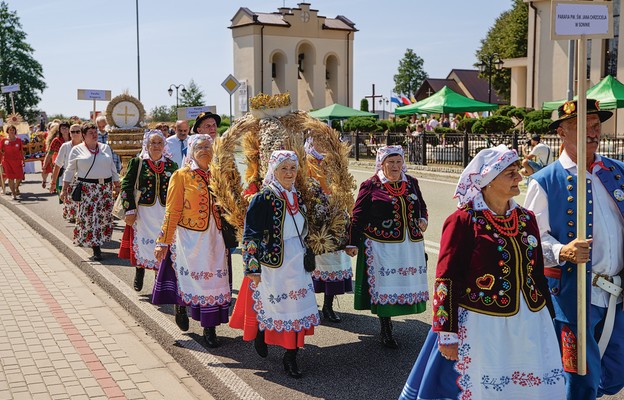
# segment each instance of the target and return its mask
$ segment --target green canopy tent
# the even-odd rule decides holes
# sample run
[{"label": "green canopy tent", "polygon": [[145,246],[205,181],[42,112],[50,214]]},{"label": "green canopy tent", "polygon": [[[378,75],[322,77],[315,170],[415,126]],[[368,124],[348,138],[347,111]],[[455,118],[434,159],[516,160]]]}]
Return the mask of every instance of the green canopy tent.
[{"label": "green canopy tent", "polygon": [[346,119],[352,117],[373,117],[378,118],[378,114],[363,111],[354,109],[349,107],[338,104],[334,104],[329,106],[328,106],[321,109],[309,112],[309,115],[315,118],[323,120],[329,120],[329,121],[341,119]]},{"label": "green canopy tent", "polygon": [[489,111],[497,109],[499,105],[478,101],[456,93],[445,85],[442,89],[429,97],[410,105],[395,108],[395,115],[407,115],[420,113],[433,114],[442,114],[468,112]]},{"label": "green canopy tent", "polygon": [[[599,83],[587,90],[586,97],[598,100],[601,108],[607,110],[609,109],[624,108],[624,84],[619,81],[611,75],[608,75],[599,82]],[[556,110],[567,100],[559,100],[561,101],[543,102],[543,110],[551,111]],[[577,99],[576,95],[573,99]]]}]

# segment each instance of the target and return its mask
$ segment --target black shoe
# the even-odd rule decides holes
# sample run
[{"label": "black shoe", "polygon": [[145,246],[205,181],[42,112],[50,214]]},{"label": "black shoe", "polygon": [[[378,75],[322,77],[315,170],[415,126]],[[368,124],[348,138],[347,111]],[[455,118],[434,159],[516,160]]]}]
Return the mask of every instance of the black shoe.
[{"label": "black shoe", "polygon": [[220,344],[218,340],[217,341],[216,328],[214,327],[210,327],[208,328],[204,328],[204,336],[206,344],[209,348],[214,348],[219,347]]},{"label": "black shoe", "polygon": [[145,268],[141,268],[135,267],[134,289],[135,291],[139,292],[142,290],[143,286],[145,272]]},{"label": "black shoe", "polygon": [[293,350],[286,350],[286,353],[284,354],[283,361],[285,372],[291,377],[297,379],[303,377],[302,372],[298,368],[296,360],[297,348]]},{"label": "black shoe", "polygon": [[380,317],[381,331],[381,340],[384,346],[388,348],[395,349],[399,348],[398,342],[393,338],[392,329],[392,325],[390,317]]},{"label": "black shoe", "polygon": [[180,330],[184,332],[188,331],[189,327],[189,319],[186,311],[186,307],[184,306],[174,305],[175,319],[175,321]]},{"label": "black shoe", "polygon": [[258,330],[258,332],[254,341],[254,347],[256,351],[259,356],[264,358],[268,356],[268,347],[264,339],[265,335],[265,331],[262,331]]},{"label": "black shoe", "polygon": [[336,314],[331,306],[324,305],[322,309],[322,312],[323,318],[333,323],[339,323],[342,321],[341,320],[340,316]]},{"label": "black shoe", "polygon": [[89,260],[96,261],[102,261],[103,259],[100,247],[98,246],[93,246],[92,248],[93,252],[93,256],[89,258],[91,259]]}]

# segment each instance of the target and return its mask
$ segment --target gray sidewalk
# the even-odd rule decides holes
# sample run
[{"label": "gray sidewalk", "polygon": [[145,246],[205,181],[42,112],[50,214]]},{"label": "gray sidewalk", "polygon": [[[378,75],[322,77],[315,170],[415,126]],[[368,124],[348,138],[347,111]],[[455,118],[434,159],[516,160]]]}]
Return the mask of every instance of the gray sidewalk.
[{"label": "gray sidewalk", "polygon": [[212,399],[211,395],[150,337],[126,311],[49,243],[3,206],[0,206],[0,287],[0,399],[185,399]]}]

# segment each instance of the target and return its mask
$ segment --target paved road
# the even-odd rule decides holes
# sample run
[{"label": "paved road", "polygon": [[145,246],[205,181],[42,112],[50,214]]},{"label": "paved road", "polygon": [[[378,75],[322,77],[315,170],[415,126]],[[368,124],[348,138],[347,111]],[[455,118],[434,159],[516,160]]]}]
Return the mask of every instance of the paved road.
[{"label": "paved road", "polygon": [[[132,290],[133,268],[129,268],[127,262],[116,257],[123,226],[117,226],[111,243],[104,247],[105,261],[101,264],[84,262],[84,252],[77,253],[69,247],[65,248],[54,237],[71,237],[73,227],[62,219],[56,197],[49,195],[41,188],[38,175],[28,175],[22,190],[22,200],[15,202],[5,195],[0,201],[37,229],[134,316],[140,325],[217,399],[291,399],[323,398],[328,399],[390,399],[397,398],[429,329],[430,309],[419,315],[395,319],[396,337],[401,346],[399,350],[384,349],[378,341],[379,323],[370,313],[353,310],[353,295],[340,296],[336,308],[343,318],[342,324],[320,326],[301,352],[299,362],[305,377],[300,380],[289,379],[283,372],[281,364],[282,349],[270,347],[268,359],[261,359],[255,354],[252,344],[241,341],[241,331],[233,330],[226,326],[217,329],[223,344],[220,348],[207,350],[203,345],[202,331],[197,322],[191,320],[191,329],[185,335],[178,331],[173,320],[171,307],[155,307],[150,304],[153,276],[146,274],[144,291],[137,294]],[[429,207],[430,223],[426,236],[426,249],[430,256],[430,282],[433,276],[442,224],[445,217],[454,210],[455,201],[451,199],[456,180],[455,175],[437,176],[432,180],[420,173],[415,173],[421,183],[421,189]],[[239,254],[233,256],[235,296],[242,278],[242,261]],[[358,183],[372,175],[372,169],[359,165],[351,170]],[[317,296],[318,303],[322,304],[322,296]]]}]

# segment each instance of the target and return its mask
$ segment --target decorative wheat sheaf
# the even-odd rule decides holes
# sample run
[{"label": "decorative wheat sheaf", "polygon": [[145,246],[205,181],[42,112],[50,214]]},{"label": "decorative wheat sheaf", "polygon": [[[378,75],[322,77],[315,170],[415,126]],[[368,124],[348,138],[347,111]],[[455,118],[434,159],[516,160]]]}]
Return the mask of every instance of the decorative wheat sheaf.
[{"label": "decorative wheat sheaf", "polygon": [[[312,137],[314,145],[325,154],[321,169],[326,178],[331,194],[327,196],[322,215],[314,214],[308,205],[308,217],[309,227],[308,244],[317,255],[343,249],[347,235],[347,228],[353,206],[353,192],[356,188],[354,179],[348,170],[348,155],[351,147],[340,140],[338,132],[325,124],[311,117],[306,112],[296,111],[282,116],[266,116],[259,118],[250,113],[238,119],[226,133],[215,141],[213,159],[210,166],[212,177],[210,186],[227,221],[236,227],[241,236],[244,226],[245,214],[249,204],[249,199],[244,190],[250,187],[259,189],[267,167],[268,159],[272,151],[282,149],[296,151],[300,161],[298,175],[295,185],[300,192],[305,205],[318,203],[318,182],[309,178],[304,144],[306,137]],[[244,187],[235,161],[235,150],[238,144],[242,145],[246,166]]]}]

